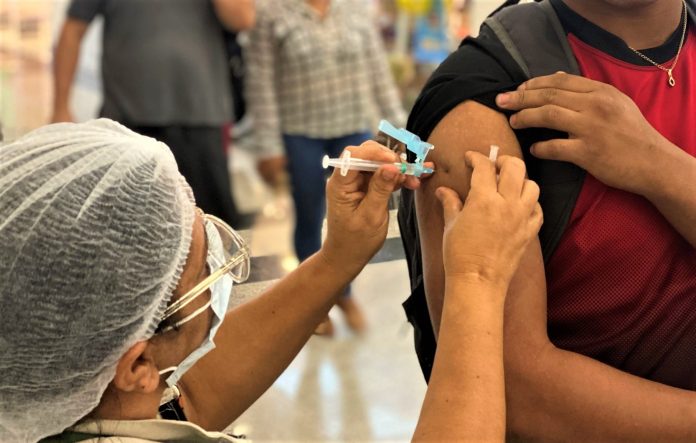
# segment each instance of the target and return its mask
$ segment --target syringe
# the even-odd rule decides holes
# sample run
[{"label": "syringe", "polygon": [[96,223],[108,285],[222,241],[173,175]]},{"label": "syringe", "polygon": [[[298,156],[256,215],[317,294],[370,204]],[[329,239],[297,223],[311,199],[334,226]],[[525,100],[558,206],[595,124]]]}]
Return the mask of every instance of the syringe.
[{"label": "syringe", "polygon": [[329,156],[324,156],[322,162],[323,168],[333,167],[339,169],[342,176],[346,176],[349,170],[364,171],[370,172],[375,171],[381,166],[387,164],[391,164],[395,166],[399,169],[399,173],[406,175],[410,175],[418,177],[424,174],[430,174],[434,172],[434,168],[426,167],[417,163],[398,162],[390,163],[354,158],[351,157],[350,151],[346,150],[340,158],[329,158]]}]

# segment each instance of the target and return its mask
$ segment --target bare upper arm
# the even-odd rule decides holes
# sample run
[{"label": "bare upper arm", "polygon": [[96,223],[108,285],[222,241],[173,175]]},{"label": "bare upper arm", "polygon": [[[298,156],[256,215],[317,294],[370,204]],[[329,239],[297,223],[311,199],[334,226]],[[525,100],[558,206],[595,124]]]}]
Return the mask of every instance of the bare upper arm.
[{"label": "bare upper arm", "polygon": [[[465,166],[464,153],[472,149],[488,155],[492,143],[500,147],[500,155],[522,156],[521,149],[514,133],[510,127],[507,118],[502,114],[476,102],[466,101],[453,109],[440,121],[433,131],[428,141],[436,147],[429,158],[435,163],[437,172],[428,180],[424,180],[415,198],[422,254],[425,290],[431,319],[436,337],[439,330],[440,318],[444,293],[444,272],[442,262],[442,238],[444,226],[440,204],[434,195],[436,189],[441,186],[446,186],[455,190],[464,198],[469,192],[470,170]],[[535,279],[543,278],[543,265],[540,254],[530,251],[523,260],[534,262],[522,264],[521,268],[533,267],[541,269],[541,273],[529,271],[536,275]]]},{"label": "bare upper arm", "polygon": [[76,39],[77,40],[81,40],[86,32],[89,26],[89,22],[84,21],[79,19],[69,17],[65,20],[62,31],[63,36],[68,36]]}]

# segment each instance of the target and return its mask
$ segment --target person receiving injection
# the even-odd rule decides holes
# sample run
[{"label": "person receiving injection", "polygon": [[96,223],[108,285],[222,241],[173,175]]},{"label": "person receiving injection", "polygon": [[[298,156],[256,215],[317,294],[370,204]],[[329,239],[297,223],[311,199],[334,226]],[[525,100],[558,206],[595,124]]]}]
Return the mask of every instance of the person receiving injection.
[{"label": "person receiving injection", "polygon": [[[130,441],[236,441],[220,432],[254,403],[289,365],[341,293],[341,289],[357,275],[384,243],[388,226],[388,202],[392,192],[401,187],[418,188],[420,179],[401,174],[395,165],[385,164],[374,173],[334,171],[327,185],[327,237],[321,249],[283,279],[252,300],[235,306],[232,287],[249,274],[248,250],[237,233],[220,220],[198,211],[192,194],[167,146],[105,119],[79,124],[61,124],[40,128],[0,150],[0,291],[0,442],[53,441],[116,442],[125,437]],[[438,189],[446,226],[443,253],[447,283],[439,344],[432,376],[413,440],[504,440],[505,414],[502,350],[503,307],[507,289],[524,249],[542,224],[536,184],[524,179],[524,163],[504,155],[494,163],[484,156],[469,151],[464,161],[472,170],[470,192],[464,204],[453,189]],[[398,155],[373,141],[347,148],[353,158],[386,163],[398,162]],[[163,420],[157,412],[165,392],[180,405],[183,421]]]}]

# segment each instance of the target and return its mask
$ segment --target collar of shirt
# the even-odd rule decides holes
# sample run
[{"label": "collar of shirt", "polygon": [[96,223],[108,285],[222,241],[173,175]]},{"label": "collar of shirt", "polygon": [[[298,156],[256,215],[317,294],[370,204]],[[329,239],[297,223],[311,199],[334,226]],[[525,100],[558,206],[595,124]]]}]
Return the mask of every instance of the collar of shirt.
[{"label": "collar of shirt", "polygon": [[149,420],[90,420],[74,426],[69,431],[91,434],[98,436],[125,437],[141,439],[147,441],[169,441],[173,442],[182,441],[211,442],[239,442],[241,441],[225,434],[216,432],[208,432],[193,423],[178,421],[155,419]]}]

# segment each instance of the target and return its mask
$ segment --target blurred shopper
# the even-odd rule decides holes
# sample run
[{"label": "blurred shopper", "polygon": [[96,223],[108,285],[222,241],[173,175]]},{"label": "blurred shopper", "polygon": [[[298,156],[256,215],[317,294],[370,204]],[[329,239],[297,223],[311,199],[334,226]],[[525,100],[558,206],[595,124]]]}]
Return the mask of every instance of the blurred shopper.
[{"label": "blurred shopper", "polygon": [[222,29],[241,30],[254,26],[255,10],[253,0],[147,0],[72,0],[59,40],[55,58],[55,96],[53,122],[74,121],[69,108],[69,99],[82,41],[90,22],[100,14],[104,19],[102,73],[104,97],[101,115],[118,121],[138,132],[165,142],[171,149],[182,173],[191,185],[198,205],[207,212],[218,216],[233,225],[237,225],[237,213],[232,199],[227,165],[223,127],[232,121],[232,109],[228,63]]},{"label": "blurred shopper", "polygon": [[[392,78],[375,23],[367,13],[367,2],[363,0],[260,0],[258,4],[258,24],[250,34],[250,42],[247,53],[247,101],[255,121],[256,146],[260,154],[259,170],[266,180],[274,184],[285,167],[285,155],[290,176],[296,217],[294,245],[298,259],[302,262],[321,247],[321,228],[325,210],[325,172],[321,165],[321,157],[326,154],[335,157],[348,145],[359,145],[371,136],[370,130],[377,117],[384,117],[396,124],[404,123],[406,116]],[[343,310],[350,327],[357,331],[364,329],[365,322],[348,289],[338,303]],[[316,332],[330,335],[332,328],[328,319]]]}]

